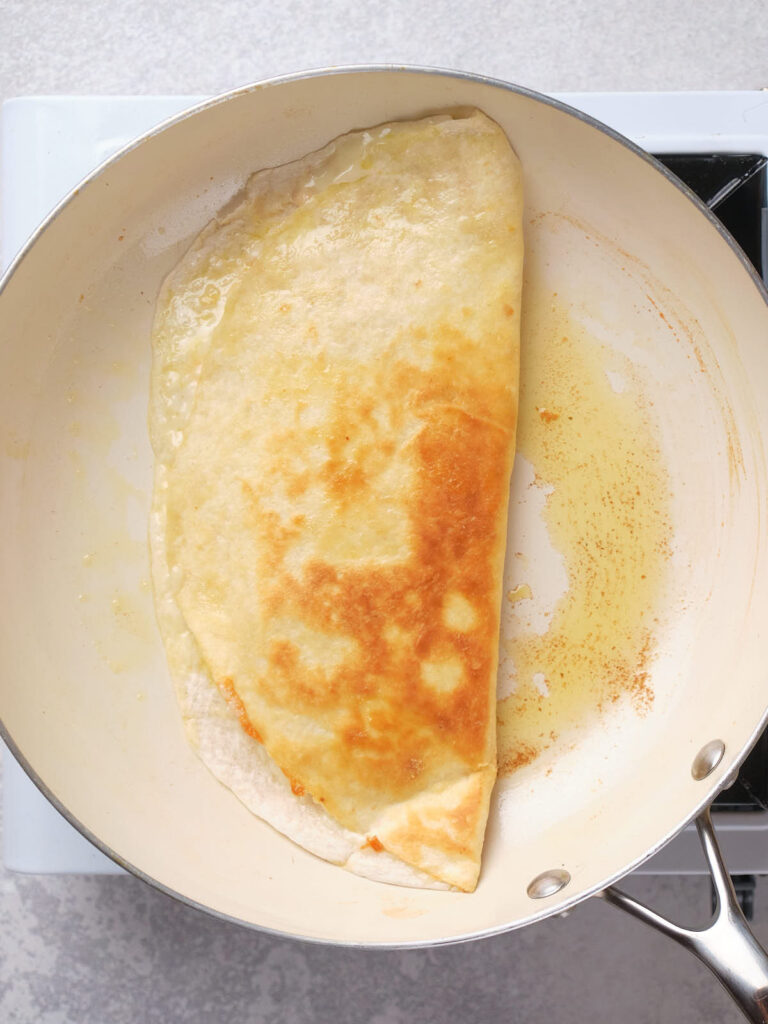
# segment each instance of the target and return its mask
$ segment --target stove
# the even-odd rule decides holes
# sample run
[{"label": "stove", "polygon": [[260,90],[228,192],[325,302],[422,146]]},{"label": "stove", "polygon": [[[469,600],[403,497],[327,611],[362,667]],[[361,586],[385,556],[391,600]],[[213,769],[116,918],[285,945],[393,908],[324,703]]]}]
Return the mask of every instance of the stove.
[{"label": "stove", "polygon": [[[768,274],[768,92],[692,93],[561,94],[558,98],[602,120],[656,155],[701,196],[734,235],[765,280]],[[87,173],[131,139],[203,98],[194,96],[170,97],[42,97],[11,100],[3,105],[0,139],[3,158],[0,174],[2,260],[4,267],[50,208]],[[3,751],[3,861],[9,870],[39,873],[123,873],[120,869],[75,831],[38,791],[8,751]],[[734,785],[718,797],[713,813],[726,860],[748,905],[755,876],[768,875],[768,731],[759,740]],[[644,874],[707,873],[695,831],[691,826],[638,871]]]}]

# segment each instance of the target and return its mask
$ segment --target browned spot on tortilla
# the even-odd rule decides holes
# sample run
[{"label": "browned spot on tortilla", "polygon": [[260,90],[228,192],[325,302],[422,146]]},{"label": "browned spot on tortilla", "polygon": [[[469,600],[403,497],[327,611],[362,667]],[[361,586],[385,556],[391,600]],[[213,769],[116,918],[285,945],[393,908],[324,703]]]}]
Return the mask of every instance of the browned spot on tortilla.
[{"label": "browned spot on tortilla", "polygon": [[383,851],[384,847],[383,845],[376,835],[368,837],[362,848],[369,848],[378,853]]},{"label": "browned spot on tortilla", "polygon": [[[275,616],[296,619],[322,634],[350,638],[354,647],[333,675],[302,663],[300,650],[289,639],[272,639],[261,685],[265,699],[302,715],[343,704],[347,723],[325,754],[327,764],[338,760],[337,773],[354,773],[356,787],[391,788],[402,799],[425,788],[441,746],[472,767],[484,761],[487,741],[488,687],[499,616],[489,560],[498,526],[497,512],[506,490],[508,431],[445,405],[438,411],[424,410],[423,426],[411,444],[418,482],[410,518],[413,537],[413,556],[394,565],[334,565],[318,560],[308,562],[299,580],[285,568],[284,559],[294,534],[291,526],[262,515],[260,522],[270,541],[262,549],[273,553],[261,572],[263,599]],[[346,456],[346,434],[333,430],[326,435],[331,454],[320,476],[330,500],[343,505],[366,487],[366,458],[359,448]],[[471,632],[461,633],[444,625],[442,610],[447,591],[458,590],[475,610],[478,624]],[[450,693],[437,693],[422,677],[422,663],[428,659],[451,660],[461,666],[461,677]],[[302,778],[302,764],[287,743],[278,756],[292,777]],[[347,430],[358,434],[348,404],[342,411]],[[394,640],[383,625],[393,627],[406,642]]]},{"label": "browned spot on tortilla", "polygon": [[233,709],[237,716],[240,724],[246,734],[258,742],[263,742],[261,736],[252,723],[247,713],[244,705],[234,688],[233,680],[229,677],[217,682],[219,690],[223,695],[229,706]]}]

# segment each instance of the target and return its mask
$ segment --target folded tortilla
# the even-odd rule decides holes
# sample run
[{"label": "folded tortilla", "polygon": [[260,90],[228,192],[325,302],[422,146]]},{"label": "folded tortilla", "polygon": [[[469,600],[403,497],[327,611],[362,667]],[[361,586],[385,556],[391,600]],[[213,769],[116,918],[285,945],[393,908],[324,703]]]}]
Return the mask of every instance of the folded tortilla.
[{"label": "folded tortilla", "polygon": [[503,131],[482,113],[472,111],[394,123],[346,135],[300,161],[255,173],[238,203],[204,230],[161,289],[154,326],[150,426],[156,464],[151,540],[159,621],[188,733],[204,762],[250,809],[309,851],[372,878],[420,886],[475,887],[495,770],[495,684],[508,497],[516,425],[523,239],[521,169]]}]

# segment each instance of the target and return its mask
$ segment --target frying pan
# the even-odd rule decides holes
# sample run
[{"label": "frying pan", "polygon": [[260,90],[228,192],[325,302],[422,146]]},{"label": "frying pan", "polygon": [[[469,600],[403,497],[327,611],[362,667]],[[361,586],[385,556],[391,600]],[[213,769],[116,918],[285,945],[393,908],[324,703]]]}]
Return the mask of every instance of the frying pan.
[{"label": "frying pan", "polygon": [[[416,68],[366,67],[314,72],[268,81],[205,103],[153,131],[98,169],[53,212],[10,267],[0,293],[0,421],[2,425],[0,701],[4,738],[36,783],[73,824],[115,860],[155,886],[211,913],[268,931],[331,943],[385,946],[452,942],[501,932],[547,917],[598,893],[688,945],[713,968],[753,1020],[768,1020],[768,961],[740,919],[706,811],[716,793],[727,785],[767,720],[768,568],[765,443],[768,432],[768,308],[766,293],[735,243],[686,188],[627,140],[583,114],[527,90],[476,76]],[[588,317],[604,343],[630,359],[653,401],[671,484],[670,582],[658,609],[657,654],[651,666],[654,705],[642,715],[620,701],[608,719],[589,720],[545,757],[498,781],[488,829],[481,880],[475,894],[410,890],[369,882],[310,856],[255,818],[207,772],[185,740],[154,619],[146,538],[152,467],[146,424],[150,323],[160,282],[198,232],[258,168],[297,158],[351,129],[467,105],[481,108],[504,128],[523,162],[526,193],[526,288],[551,289],[574,317]],[[610,887],[696,818],[722,905],[710,931],[683,932]]]}]

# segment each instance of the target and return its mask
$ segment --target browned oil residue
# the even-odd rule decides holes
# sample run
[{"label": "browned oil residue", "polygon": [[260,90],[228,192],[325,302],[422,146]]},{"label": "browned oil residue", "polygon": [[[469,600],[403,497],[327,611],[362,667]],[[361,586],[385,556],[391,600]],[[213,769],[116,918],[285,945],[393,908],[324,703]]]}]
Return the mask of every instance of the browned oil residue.
[{"label": "browned oil residue", "polygon": [[722,386],[722,371],[713,352],[708,351],[709,365],[697,333],[703,334],[697,321],[690,317],[686,320],[672,315],[668,316],[661,311],[651,295],[646,293],[646,297],[652,306],[656,309],[678,344],[686,346],[693,355],[701,373],[707,374],[726,426],[729,470],[732,486],[737,486],[740,479],[746,475],[743,452],[733,410]]},{"label": "browned oil residue", "polygon": [[403,919],[416,918],[426,913],[425,909],[407,905],[398,906],[384,907],[382,911],[384,915],[396,919]]},{"label": "browned oil residue", "polygon": [[[498,703],[499,771],[505,775],[530,762],[563,734],[585,723],[624,699],[641,715],[653,705],[651,674],[658,610],[666,582],[671,536],[669,479],[656,437],[651,407],[628,359],[594,338],[586,328],[572,320],[552,295],[535,295],[529,287],[527,298],[528,317],[524,326],[518,453],[533,465],[537,483],[548,487],[544,516],[552,544],[564,559],[569,587],[553,609],[545,634],[536,634],[511,610],[503,635],[503,645],[514,666],[513,692]],[[623,390],[613,390],[607,373],[621,375]],[[556,427],[540,411],[559,409]]]},{"label": "browned oil residue", "polygon": [[521,744],[515,744],[507,750],[500,747],[498,758],[498,771],[500,775],[510,774],[515,770],[533,761],[543,747],[539,748],[528,744],[523,743]]}]

